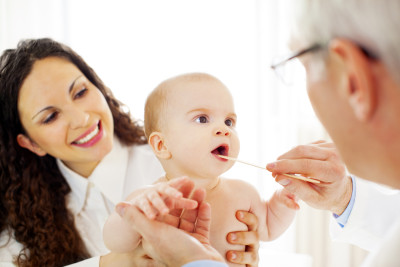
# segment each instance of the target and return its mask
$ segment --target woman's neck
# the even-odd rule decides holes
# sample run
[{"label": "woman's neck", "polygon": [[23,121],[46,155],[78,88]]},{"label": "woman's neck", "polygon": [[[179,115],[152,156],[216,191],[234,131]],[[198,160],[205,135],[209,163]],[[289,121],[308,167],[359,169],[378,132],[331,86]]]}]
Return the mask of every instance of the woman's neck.
[{"label": "woman's neck", "polygon": [[96,162],[86,163],[76,163],[64,162],[63,160],[63,162],[68,168],[82,176],[86,178],[88,178],[96,168],[100,161]]}]

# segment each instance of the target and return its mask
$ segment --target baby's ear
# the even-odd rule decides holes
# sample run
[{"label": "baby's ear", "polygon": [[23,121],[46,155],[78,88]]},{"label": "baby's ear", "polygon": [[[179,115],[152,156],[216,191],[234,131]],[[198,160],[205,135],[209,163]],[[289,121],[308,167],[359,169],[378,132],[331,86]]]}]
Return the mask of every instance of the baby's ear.
[{"label": "baby's ear", "polygon": [[163,134],[159,132],[154,132],[150,134],[149,139],[149,143],[153,150],[156,156],[161,159],[170,159],[171,157],[172,156],[165,143],[165,140]]}]

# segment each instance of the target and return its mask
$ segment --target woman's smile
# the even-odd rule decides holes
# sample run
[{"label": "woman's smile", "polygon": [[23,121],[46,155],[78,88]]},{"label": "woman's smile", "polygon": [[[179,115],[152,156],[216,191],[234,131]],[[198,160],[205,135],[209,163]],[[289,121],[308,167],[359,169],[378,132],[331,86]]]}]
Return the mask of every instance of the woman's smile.
[{"label": "woman's smile", "polygon": [[78,173],[88,175],[112,148],[114,130],[112,114],[106,101],[99,89],[90,82],[76,66],[63,58],[49,57],[35,62],[31,72],[27,77],[22,85],[18,102],[21,121],[29,136],[40,150],[41,154],[46,153],[61,160],[70,168]]},{"label": "woman's smile", "polygon": [[99,122],[92,126],[89,130],[74,141],[73,140],[72,145],[78,146],[81,147],[89,147],[95,144],[100,140],[103,135],[103,130],[101,126],[101,121],[99,121]]}]

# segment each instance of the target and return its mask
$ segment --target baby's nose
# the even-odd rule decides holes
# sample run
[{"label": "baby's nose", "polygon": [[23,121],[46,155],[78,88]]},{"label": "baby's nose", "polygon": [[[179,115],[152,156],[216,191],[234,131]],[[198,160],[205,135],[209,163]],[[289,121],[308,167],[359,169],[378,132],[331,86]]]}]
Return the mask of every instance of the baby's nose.
[{"label": "baby's nose", "polygon": [[218,136],[228,136],[230,135],[230,131],[228,130],[224,130],[218,129],[220,130],[216,130],[215,134]]}]

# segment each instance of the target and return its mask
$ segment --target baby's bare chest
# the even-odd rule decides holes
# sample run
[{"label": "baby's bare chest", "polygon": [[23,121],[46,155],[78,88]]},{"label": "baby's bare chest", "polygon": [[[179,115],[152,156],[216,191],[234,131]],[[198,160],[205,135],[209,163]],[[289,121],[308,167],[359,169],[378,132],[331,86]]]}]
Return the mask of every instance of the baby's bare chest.
[{"label": "baby's bare chest", "polygon": [[249,200],[241,196],[240,192],[233,194],[230,192],[219,192],[219,194],[210,196],[206,201],[211,205],[211,212],[212,210],[210,240],[213,247],[215,247],[224,257],[228,250],[235,250],[244,251],[244,246],[240,245],[233,245],[228,243],[226,239],[227,234],[231,232],[242,231],[247,231],[248,229],[246,225],[238,220],[235,215],[238,210],[242,210],[249,211],[251,206]]}]

